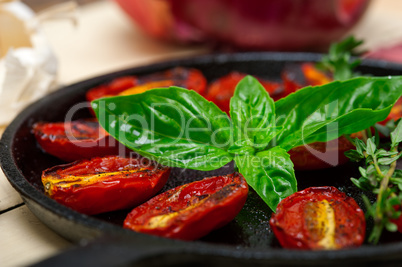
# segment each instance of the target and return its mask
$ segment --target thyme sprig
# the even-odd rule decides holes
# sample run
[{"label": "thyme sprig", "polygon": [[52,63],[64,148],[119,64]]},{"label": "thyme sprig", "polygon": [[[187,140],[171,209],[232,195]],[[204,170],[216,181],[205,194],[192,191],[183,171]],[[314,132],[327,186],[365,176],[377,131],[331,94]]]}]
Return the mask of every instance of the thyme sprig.
[{"label": "thyme sprig", "polygon": [[371,136],[371,131],[367,130],[367,137],[362,140],[355,138],[354,143],[357,150],[350,150],[345,154],[353,161],[365,160],[365,167],[358,167],[361,175],[360,179],[351,178],[351,181],[359,188],[365,191],[370,191],[378,196],[373,204],[366,195],[362,196],[364,202],[367,209],[366,213],[366,217],[372,217],[374,221],[374,226],[368,240],[369,242],[374,244],[378,243],[382,232],[384,228],[389,231],[393,232],[397,231],[397,226],[393,221],[401,216],[401,211],[399,211],[402,201],[402,171],[396,168],[398,159],[402,156],[402,152],[398,151],[398,147],[402,140],[402,123],[400,120],[396,127],[390,134],[391,142],[389,150],[379,147],[378,140],[378,136]]}]

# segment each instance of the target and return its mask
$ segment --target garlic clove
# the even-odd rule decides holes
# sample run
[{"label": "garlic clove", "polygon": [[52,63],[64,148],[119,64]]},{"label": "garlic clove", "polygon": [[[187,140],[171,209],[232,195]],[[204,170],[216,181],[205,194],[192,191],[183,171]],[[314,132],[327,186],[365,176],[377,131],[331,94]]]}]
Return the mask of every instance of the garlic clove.
[{"label": "garlic clove", "polygon": [[23,47],[32,47],[32,44],[28,30],[24,21],[20,19],[17,15],[12,13],[13,12],[5,8],[1,8],[4,4],[0,5],[0,58],[6,54],[10,47],[16,48]]},{"label": "garlic clove", "polygon": [[0,0],[0,33],[0,125],[6,124],[23,108],[28,104],[40,98],[56,88],[57,75],[58,65],[57,60],[44,34],[41,30],[40,23],[35,13],[20,1],[15,1],[4,4],[4,0]]}]

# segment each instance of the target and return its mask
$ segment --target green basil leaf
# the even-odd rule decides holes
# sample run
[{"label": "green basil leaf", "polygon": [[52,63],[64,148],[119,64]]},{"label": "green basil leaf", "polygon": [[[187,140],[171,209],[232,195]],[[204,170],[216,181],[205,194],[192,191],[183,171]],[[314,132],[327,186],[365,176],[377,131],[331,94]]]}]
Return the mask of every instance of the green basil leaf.
[{"label": "green basil leaf", "polygon": [[389,113],[393,105],[402,94],[402,76],[381,78],[373,77],[361,77],[341,82],[336,81],[322,86],[311,87],[307,87],[279,100],[275,103],[277,120],[276,125],[285,129],[277,135],[276,144],[288,150],[296,146],[318,141],[323,142],[335,139],[343,134],[350,134],[367,128],[377,122],[385,119]]},{"label": "green basil leaf", "polygon": [[270,141],[278,132],[278,130],[275,126],[275,107],[274,102],[262,85],[253,76],[247,76],[238,83],[233,96],[230,101],[230,115],[233,123],[234,141],[237,142],[241,140],[243,145],[251,146],[262,149],[266,148]]},{"label": "green basil leaf", "polygon": [[246,146],[239,146],[235,144],[236,145],[231,146],[228,150],[229,153],[236,156],[241,155],[251,154],[255,154],[256,151],[255,150],[253,147],[245,145]]},{"label": "green basil leaf", "polygon": [[121,143],[146,157],[156,160],[165,165],[200,170],[215,170],[234,159],[227,151],[232,142],[231,137],[231,122],[227,114],[223,112],[214,104],[206,100],[194,91],[176,87],[171,87],[167,89],[154,89],[141,94],[98,99],[92,102],[92,106],[102,127]]},{"label": "green basil leaf", "polygon": [[240,172],[245,178],[247,182],[274,212],[279,202],[297,191],[297,182],[295,176],[292,162],[288,153],[283,149],[279,147],[275,147],[268,150],[256,153],[255,155],[250,154],[235,157],[235,162]]}]

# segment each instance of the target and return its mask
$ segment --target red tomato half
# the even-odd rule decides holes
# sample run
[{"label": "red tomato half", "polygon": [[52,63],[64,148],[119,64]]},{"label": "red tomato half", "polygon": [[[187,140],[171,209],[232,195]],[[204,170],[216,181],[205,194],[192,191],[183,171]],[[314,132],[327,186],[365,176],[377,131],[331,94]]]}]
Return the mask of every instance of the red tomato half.
[{"label": "red tomato half", "polygon": [[303,170],[322,169],[342,165],[350,160],[343,154],[347,151],[355,148],[353,144],[344,137],[341,137],[337,139],[327,142],[317,142],[307,145],[308,149],[304,146],[295,147],[289,151],[290,156],[296,170]]},{"label": "red tomato half", "polygon": [[156,164],[144,158],[137,159],[114,156],[99,158],[95,158],[53,167],[44,171],[42,175],[42,182],[44,186],[46,194],[58,202],[79,212],[90,215],[122,209],[131,208],[142,203],[155,195],[165,185],[170,173],[170,168],[164,167]]},{"label": "red tomato half", "polygon": [[386,119],[384,121],[380,122],[380,124],[385,125],[388,121],[392,120],[396,121],[400,118],[402,117],[402,98],[400,98],[395,104],[392,108],[390,113]]},{"label": "red tomato half", "polygon": [[[230,107],[230,99],[233,95],[237,85],[247,74],[236,72],[232,72],[227,75],[220,78],[209,85],[205,98],[210,101],[214,102],[222,111],[229,113]],[[261,79],[258,79],[259,81],[270,95],[272,98],[276,99],[282,91],[282,87],[280,83],[277,83]]]},{"label": "red tomato half", "polygon": [[139,232],[166,237],[185,240],[192,240],[197,239],[207,234],[213,230],[221,227],[230,222],[241,210],[246,200],[248,192],[248,186],[241,174],[236,173],[228,175],[208,178],[181,186],[177,187],[155,197],[131,211],[124,221],[124,227]]},{"label": "red tomato half", "polygon": [[366,223],[364,214],[353,198],[347,196],[333,187],[311,187],[295,193],[281,201],[277,207],[276,213],[272,215],[270,222],[271,227],[280,244],[285,248],[318,250],[323,249],[339,249],[359,246],[363,243],[365,236]]},{"label": "red tomato half", "polygon": [[282,97],[284,97],[304,87],[305,86],[302,86],[300,82],[295,80],[293,73],[290,72],[285,70],[281,73],[281,77],[283,82],[284,92],[282,93]]},{"label": "red tomato half", "polygon": [[137,77],[133,76],[125,76],[123,77],[117,78],[113,80],[113,81],[106,85],[101,85],[91,89],[86,94],[87,101],[91,102],[92,101],[99,98],[104,97],[117,95],[122,92],[137,85],[138,81]]},{"label": "red tomato half", "polygon": [[162,72],[152,74],[145,76],[139,78],[139,84],[145,84],[151,82],[167,80],[171,80],[174,86],[179,86],[191,90],[193,90],[202,95],[204,95],[206,89],[207,83],[206,79],[202,73],[202,72],[196,69],[180,67],[177,67],[172,69]]},{"label": "red tomato half", "polygon": [[[401,234],[402,232],[402,215],[400,216],[398,217],[400,218],[394,219],[389,220],[397,225],[397,229]],[[397,205],[393,207],[397,211],[401,211],[402,209],[402,207]]]},{"label": "red tomato half", "polygon": [[121,94],[124,94],[124,91],[132,89],[137,86],[142,86],[142,89],[147,87],[147,90],[155,88],[151,86],[146,86],[147,84],[154,85],[157,87],[162,87],[177,86],[186,88],[197,92],[202,95],[205,93],[207,81],[203,74],[199,71],[200,70],[180,67],[139,77],[133,76],[129,76],[117,78],[108,84],[99,86],[91,89],[87,92],[86,97],[89,102],[102,97],[113,96]]},{"label": "red tomato half", "polygon": [[89,119],[87,120],[80,120],[64,123],[66,122],[58,122],[52,123],[44,122],[40,122],[33,125],[33,132],[39,144],[44,151],[67,162],[72,161],[100,156],[113,155],[117,155],[120,148],[122,152],[126,150],[124,146],[119,143],[105,131],[102,129],[97,121],[93,119]]},{"label": "red tomato half", "polygon": [[319,70],[311,63],[305,63],[301,65],[302,71],[306,80],[308,84],[309,85],[314,86],[318,86],[323,85],[329,83],[333,81],[334,80],[323,72]]}]

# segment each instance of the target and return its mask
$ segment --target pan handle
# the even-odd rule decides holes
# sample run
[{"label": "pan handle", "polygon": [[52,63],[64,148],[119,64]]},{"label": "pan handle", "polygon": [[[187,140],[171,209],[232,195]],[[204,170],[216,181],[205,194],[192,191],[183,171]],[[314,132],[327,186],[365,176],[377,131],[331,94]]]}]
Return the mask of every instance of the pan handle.
[{"label": "pan handle", "polygon": [[272,250],[251,252],[241,248],[234,250],[222,245],[213,245],[195,241],[191,242],[185,242],[144,235],[134,239],[129,235],[118,234],[98,238],[85,245],[78,246],[34,265],[36,267],[47,267],[94,266],[98,267],[121,266],[157,267],[162,266],[188,266],[195,267],[206,266],[219,267],[224,266],[237,267],[254,266],[252,267],[267,266],[344,266],[369,265],[373,263],[378,263],[382,266],[399,266],[401,261],[401,253],[395,253],[399,248],[393,251],[392,247],[388,247],[389,254],[378,252],[376,248],[366,247],[364,252],[355,253],[351,250],[339,251],[336,257],[329,251],[323,251],[319,253],[312,251],[282,251]]},{"label": "pan handle", "polygon": [[122,235],[111,235],[98,238],[84,245],[78,246],[33,265],[35,267],[51,267],[56,266],[60,267],[81,266],[94,266],[98,267],[115,266],[142,266],[147,267],[160,266],[248,266],[250,261],[229,255],[225,256],[220,253],[215,253],[214,250],[200,242],[187,242],[171,240],[155,237],[148,236],[134,240],[130,237]]}]

